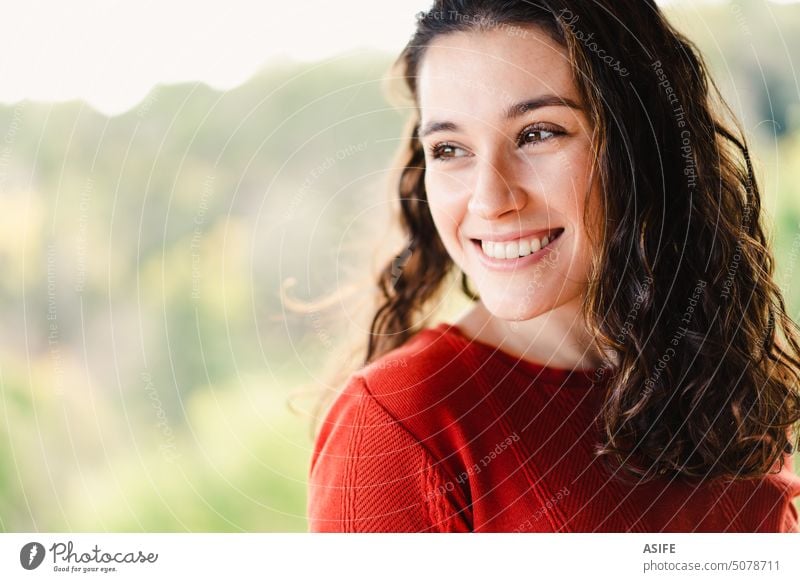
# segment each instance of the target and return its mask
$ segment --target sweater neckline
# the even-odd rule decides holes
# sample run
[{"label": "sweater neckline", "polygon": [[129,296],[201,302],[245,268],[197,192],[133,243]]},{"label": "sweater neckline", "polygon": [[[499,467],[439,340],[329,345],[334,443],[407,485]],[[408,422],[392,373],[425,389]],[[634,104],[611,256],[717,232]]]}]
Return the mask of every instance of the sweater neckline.
[{"label": "sweater neckline", "polygon": [[507,365],[535,378],[544,383],[555,384],[559,386],[579,388],[588,388],[604,383],[609,374],[599,375],[597,369],[567,369],[548,366],[519,357],[501,348],[467,336],[463,331],[454,324],[443,322],[437,325],[434,329],[452,338],[461,345],[480,352],[491,358],[501,360]]}]

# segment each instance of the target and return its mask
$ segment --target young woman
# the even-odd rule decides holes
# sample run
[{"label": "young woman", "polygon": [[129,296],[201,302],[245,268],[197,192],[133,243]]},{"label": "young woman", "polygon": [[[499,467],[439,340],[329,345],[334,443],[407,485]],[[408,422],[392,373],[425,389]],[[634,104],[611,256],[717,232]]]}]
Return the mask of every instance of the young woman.
[{"label": "young woman", "polygon": [[[398,190],[402,224],[409,239],[404,261],[387,264],[379,280],[381,304],[374,316],[363,368],[351,374],[321,423],[310,468],[308,514],[311,531],[480,532],[716,532],[797,531],[800,482],[789,463],[800,413],[800,344],[773,276],[773,259],[761,225],[760,199],[744,138],[725,121],[697,49],[670,26],[652,0],[541,1],[437,0],[429,12],[419,14],[417,30],[397,62],[413,103]],[[424,326],[432,305],[445,292],[454,272],[474,306],[452,323]]]}]

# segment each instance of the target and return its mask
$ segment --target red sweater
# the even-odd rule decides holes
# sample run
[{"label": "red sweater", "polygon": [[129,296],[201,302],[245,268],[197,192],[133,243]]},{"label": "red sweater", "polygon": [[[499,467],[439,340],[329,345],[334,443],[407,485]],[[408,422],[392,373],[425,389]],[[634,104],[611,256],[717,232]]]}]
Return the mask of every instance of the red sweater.
[{"label": "red sweater", "polygon": [[695,485],[665,478],[647,483],[617,481],[591,452],[599,435],[593,421],[602,403],[603,387],[587,372],[545,368],[464,336],[457,327],[444,323],[420,332],[403,345],[355,373],[330,408],[315,441],[309,474],[308,505],[309,531],[368,532],[772,532],[798,531],[798,513],[792,499],[800,494],[800,478],[793,473],[789,455],[783,470],[762,479]]}]

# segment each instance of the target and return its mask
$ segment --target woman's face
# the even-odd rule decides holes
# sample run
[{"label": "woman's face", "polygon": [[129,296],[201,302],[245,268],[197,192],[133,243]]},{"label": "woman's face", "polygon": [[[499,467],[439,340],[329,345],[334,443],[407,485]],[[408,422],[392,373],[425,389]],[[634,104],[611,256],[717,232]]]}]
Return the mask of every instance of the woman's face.
[{"label": "woman's face", "polygon": [[573,80],[566,50],[539,28],[528,27],[482,32],[457,32],[438,37],[427,49],[418,72],[418,97],[421,117],[420,138],[426,152],[425,184],[431,212],[442,242],[457,266],[470,277],[488,310],[497,317],[512,321],[528,320],[582,297],[589,275],[592,247],[583,224],[585,198],[588,192],[592,218],[602,220],[598,183],[592,171],[592,127]]}]

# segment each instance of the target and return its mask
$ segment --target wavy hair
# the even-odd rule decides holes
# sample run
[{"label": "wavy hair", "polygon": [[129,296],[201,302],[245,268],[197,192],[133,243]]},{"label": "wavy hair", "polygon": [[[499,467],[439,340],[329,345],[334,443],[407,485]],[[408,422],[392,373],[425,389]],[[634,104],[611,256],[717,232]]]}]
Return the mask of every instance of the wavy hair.
[{"label": "wavy hair", "polygon": [[[582,310],[599,352],[608,355],[602,371],[608,374],[596,455],[640,481],[667,474],[687,478],[756,478],[783,466],[783,453],[792,451],[792,432],[800,417],[800,349],[797,326],[787,314],[781,291],[773,279],[774,262],[763,228],[760,196],[744,134],[710,77],[696,47],[670,25],[652,0],[534,1],[436,0],[430,10],[417,15],[417,29],[392,68],[402,79],[410,99],[417,105],[416,74],[430,42],[440,35],[510,26],[533,26],[547,32],[566,49],[575,79],[596,129],[593,144],[606,219],[592,263],[592,271]],[[396,186],[406,250],[404,262],[389,261],[377,279],[378,305],[371,322],[364,365],[397,347],[419,331],[426,303],[437,297],[445,281],[456,269],[438,236],[428,205],[424,184],[425,158],[418,136],[418,105],[408,122],[399,156],[401,171]],[[479,299],[461,272],[461,288],[472,301]]]}]

